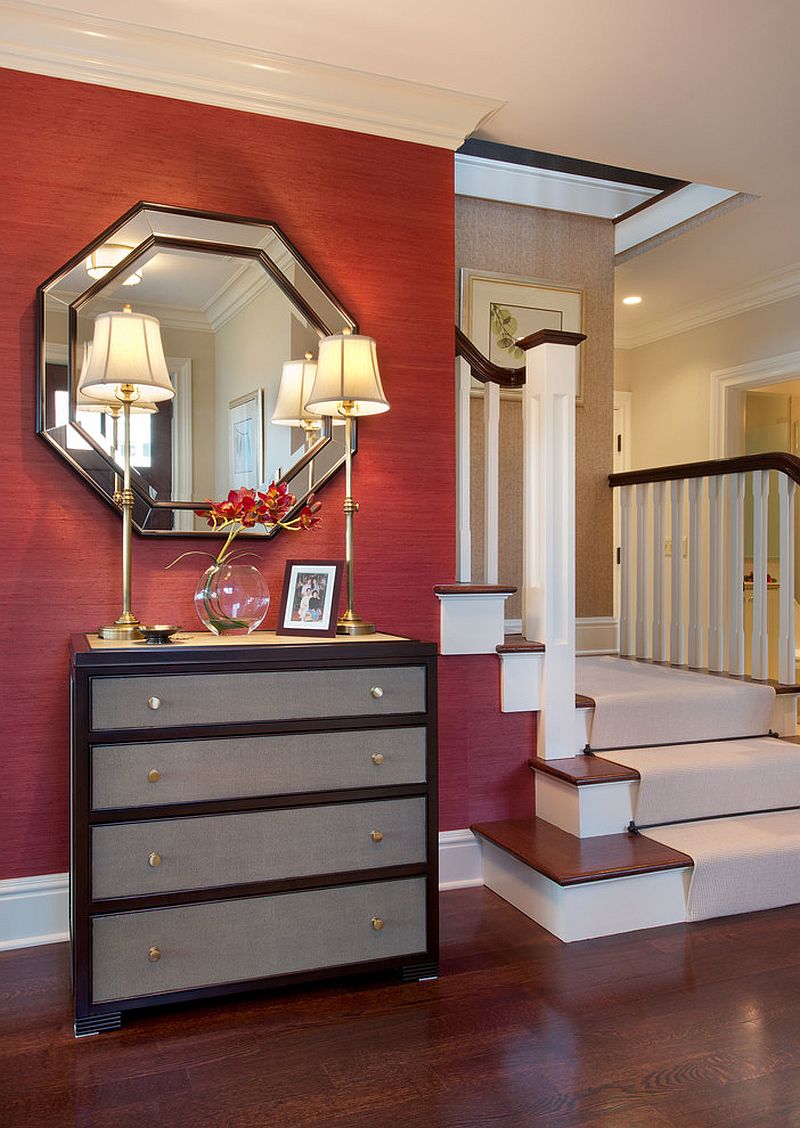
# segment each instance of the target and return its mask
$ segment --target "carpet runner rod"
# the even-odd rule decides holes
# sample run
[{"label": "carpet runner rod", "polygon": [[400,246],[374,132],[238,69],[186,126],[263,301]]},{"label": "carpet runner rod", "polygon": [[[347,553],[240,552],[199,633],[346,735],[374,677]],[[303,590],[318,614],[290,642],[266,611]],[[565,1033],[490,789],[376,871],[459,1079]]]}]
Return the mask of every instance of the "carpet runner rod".
[{"label": "carpet runner rod", "polygon": [[696,816],[684,819],[670,819],[669,822],[642,824],[638,824],[632,819],[627,827],[627,832],[638,836],[644,831],[667,826],[673,826],[685,824],[712,821],[717,821],[723,819],[780,813],[790,811],[800,811],[800,806],[794,804],[789,806],[762,808],[758,810],[748,810],[701,816]]},{"label": "carpet runner rod", "polygon": [[738,740],[751,740],[771,738],[780,739],[780,734],[770,728],[766,733],[762,733],[705,739],[700,742],[694,739],[678,741],[670,741],[651,743],[643,743],[631,745],[620,745],[608,747],[594,747],[587,743],[582,750],[582,754],[589,756],[594,756],[600,753],[638,749],[659,748],[689,745],[698,743],[709,744],[728,742]]}]

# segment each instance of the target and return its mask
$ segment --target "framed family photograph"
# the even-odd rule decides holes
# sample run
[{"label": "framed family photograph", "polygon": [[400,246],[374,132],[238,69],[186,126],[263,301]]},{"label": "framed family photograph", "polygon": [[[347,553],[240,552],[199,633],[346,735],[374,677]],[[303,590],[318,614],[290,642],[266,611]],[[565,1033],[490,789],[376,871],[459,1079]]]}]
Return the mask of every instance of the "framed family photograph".
[{"label": "framed family photograph", "polygon": [[[523,367],[526,354],[516,346],[515,341],[541,329],[552,329],[582,333],[583,295],[581,290],[558,286],[546,282],[461,268],[461,328],[486,357],[495,364],[510,368]],[[583,347],[579,346],[580,356],[578,386],[576,393],[578,405],[583,403]]]},{"label": "framed family photograph", "polygon": [[344,569],[344,560],[318,560],[310,561],[288,560],[286,564],[276,635],[287,635],[334,636],[336,632],[339,602]]},{"label": "framed family photograph", "polygon": [[242,487],[257,488],[263,483],[264,423],[263,418],[263,390],[258,389],[229,402],[229,463],[230,489],[238,489]]}]

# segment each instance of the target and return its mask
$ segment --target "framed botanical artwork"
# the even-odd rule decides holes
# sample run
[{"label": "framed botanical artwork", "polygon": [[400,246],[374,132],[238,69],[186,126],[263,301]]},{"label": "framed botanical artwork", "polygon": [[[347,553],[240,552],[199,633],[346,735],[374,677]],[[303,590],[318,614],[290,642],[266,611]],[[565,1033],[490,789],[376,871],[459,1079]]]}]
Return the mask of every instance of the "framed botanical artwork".
[{"label": "framed botanical artwork", "polygon": [[[525,365],[525,353],[515,345],[517,340],[541,329],[553,329],[572,332],[582,332],[583,291],[540,281],[466,269],[461,269],[461,329],[490,361],[503,367],[517,368]],[[581,344],[577,396],[577,403],[583,403],[583,348]]]},{"label": "framed botanical artwork", "polygon": [[288,560],[286,564],[276,634],[281,635],[305,635],[331,638],[336,632],[339,602],[344,570],[344,560]]},{"label": "framed botanical artwork", "polygon": [[235,490],[242,487],[257,488],[263,484],[264,438],[263,389],[258,389],[229,402],[229,466],[230,488]]}]

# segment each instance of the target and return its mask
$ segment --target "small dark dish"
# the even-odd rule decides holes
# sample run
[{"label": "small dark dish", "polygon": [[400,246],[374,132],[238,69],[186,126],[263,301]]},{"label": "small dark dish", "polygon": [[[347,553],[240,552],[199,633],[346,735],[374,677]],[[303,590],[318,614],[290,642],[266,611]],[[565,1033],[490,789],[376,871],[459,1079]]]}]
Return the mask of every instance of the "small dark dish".
[{"label": "small dark dish", "polygon": [[147,645],[163,645],[170,644],[173,636],[181,631],[181,627],[172,625],[155,624],[150,626],[140,625],[140,631],[145,637]]}]

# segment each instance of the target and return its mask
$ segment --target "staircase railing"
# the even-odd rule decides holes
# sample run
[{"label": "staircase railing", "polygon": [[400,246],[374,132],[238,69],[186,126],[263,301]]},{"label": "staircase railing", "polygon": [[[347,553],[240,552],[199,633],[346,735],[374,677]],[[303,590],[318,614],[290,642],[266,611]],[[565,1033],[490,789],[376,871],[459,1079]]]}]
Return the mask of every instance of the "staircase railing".
[{"label": "staircase railing", "polygon": [[470,404],[474,378],[483,386],[484,462],[484,583],[497,583],[499,544],[500,388],[521,388],[523,445],[522,470],[523,515],[522,604],[522,633],[526,639],[545,644],[542,703],[539,727],[540,756],[572,755],[575,750],[575,409],[578,366],[577,347],[585,338],[582,334],[548,330],[539,331],[515,342],[526,355],[525,369],[505,369],[491,362],[456,328],[456,373],[458,580],[465,583],[471,580],[470,452],[471,444]]},{"label": "staircase railing", "polygon": [[[776,452],[612,474],[608,483],[618,492],[620,511],[620,654],[764,680],[775,677],[781,685],[796,685],[795,628],[795,497],[800,478],[800,460],[789,453]],[[777,516],[769,498],[777,481]],[[746,651],[746,634],[752,637]]]}]

